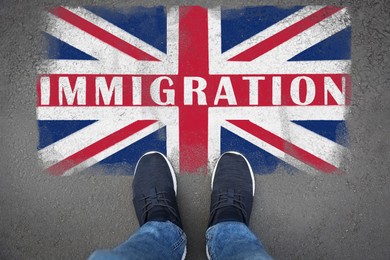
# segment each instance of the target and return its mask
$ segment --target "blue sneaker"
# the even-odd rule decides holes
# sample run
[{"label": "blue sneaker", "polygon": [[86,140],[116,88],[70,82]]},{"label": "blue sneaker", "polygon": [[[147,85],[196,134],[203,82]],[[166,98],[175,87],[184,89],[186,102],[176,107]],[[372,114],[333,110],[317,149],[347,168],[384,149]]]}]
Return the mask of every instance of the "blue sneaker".
[{"label": "blue sneaker", "polygon": [[241,154],[234,152],[225,152],[219,159],[212,174],[211,189],[212,189],[210,209],[210,215],[208,227],[212,226],[218,223],[226,221],[237,221],[249,225],[250,214],[251,214],[255,189],[254,175],[250,165],[246,158]]},{"label": "blue sneaker", "polygon": [[182,228],[181,220],[176,199],[177,191],[177,186],[176,177],[173,168],[166,157],[162,154],[158,152],[149,152],[142,156],[139,160],[136,166],[133,182],[133,203],[140,226],[149,221],[169,221]]}]

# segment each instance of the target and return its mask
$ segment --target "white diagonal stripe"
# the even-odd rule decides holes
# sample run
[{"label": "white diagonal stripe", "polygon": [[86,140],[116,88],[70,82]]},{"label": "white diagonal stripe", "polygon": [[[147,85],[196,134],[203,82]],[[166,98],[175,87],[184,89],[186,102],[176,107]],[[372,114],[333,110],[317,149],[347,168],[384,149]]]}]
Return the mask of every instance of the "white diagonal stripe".
[{"label": "white diagonal stripe", "polygon": [[73,8],[65,7],[69,10],[79,16],[101,28],[128,43],[149,54],[162,61],[166,58],[166,54],[136,37],[130,34],[122,29],[111,23],[98,16],[82,7]]},{"label": "white diagonal stripe", "polygon": [[37,120],[100,120],[49,146],[42,149],[38,152],[46,167],[48,167],[74,153],[79,151],[88,145],[93,143],[123,127],[141,118],[144,120],[159,120],[160,123],[159,128],[165,124],[166,128],[167,141],[166,145],[167,149],[167,155],[170,159],[174,167],[178,172],[179,166],[179,162],[173,158],[178,158],[179,148],[178,107],[37,107]]},{"label": "white diagonal stripe", "polygon": [[38,151],[38,157],[43,161],[45,169],[75,153],[111,134],[117,131],[132,122],[120,120],[101,120],[87,126],[48,146]]},{"label": "white diagonal stripe", "polygon": [[236,55],[258,43],[267,37],[271,36],[307,16],[322,8],[322,6],[310,6],[300,10],[295,13],[231,49],[221,55],[221,35],[220,20],[221,18],[220,9],[211,9],[209,12],[209,23],[210,33],[209,37],[210,69],[210,74],[322,74],[326,73],[331,74],[342,74],[349,73],[351,68],[351,60],[326,60],[304,61],[287,61],[291,58],[305,49],[310,47],[336,33],[350,25],[350,16],[345,8],[329,17],[293,38],[254,60],[250,62],[228,61],[228,59]]},{"label": "white diagonal stripe", "polygon": [[285,152],[281,151],[270,144],[254,136],[234,125],[226,122],[222,124],[222,128],[223,127],[236,134],[267,152],[273,155],[279,159],[289,164],[302,171],[313,174],[318,174],[321,172],[316,169],[291,156]]},{"label": "white diagonal stripe", "polygon": [[218,109],[213,109],[209,114],[209,131],[208,154],[209,161],[208,164],[209,172],[212,172],[212,168],[216,165],[215,164],[221,153],[219,143],[221,139],[221,127],[222,127],[238,135],[245,140],[253,144],[283,161],[289,164],[302,171],[309,173],[316,174],[321,173],[318,170],[289,155],[260,139],[250,134],[238,127],[230,123],[225,120],[226,118],[220,116]]},{"label": "white diagonal stripe", "polygon": [[312,167],[305,164],[280,150],[226,121],[230,119],[247,119],[257,124],[271,132],[329,163],[335,166],[339,166],[343,156],[348,156],[350,152],[346,148],[332,141],[291,122],[291,120],[344,120],[347,108],[340,106],[310,106],[288,107],[263,107],[260,109],[256,109],[248,107],[226,108],[209,108],[209,136],[208,145],[209,167],[211,170],[215,161],[220,156],[220,128],[221,126],[237,134],[248,141],[301,170],[309,172],[319,172]]},{"label": "white diagonal stripe", "polygon": [[150,134],[156,131],[162,127],[161,123],[157,122],[153,124],[124,139],[88,159],[77,165],[65,172],[62,176],[67,176],[81,171],[103,160],[115,153],[132,144],[136,142]]},{"label": "white diagonal stripe", "polygon": [[268,38],[276,34],[292,25],[309,16],[324,7],[322,6],[308,6],[301,9],[287,17],[275,24],[262,31],[230,49],[222,54],[224,60],[228,60],[233,57],[250,48]]},{"label": "white diagonal stripe", "polygon": [[171,67],[176,65],[177,67],[179,31],[178,27],[179,11],[177,6],[167,8],[167,33],[166,37],[167,41],[167,54],[161,51],[129,33],[109,22],[89,11],[84,8],[79,7],[77,8],[66,8],[83,18],[91,22],[112,34],[136,47],[145,52],[155,57],[165,64],[169,64]]},{"label": "white diagonal stripe", "polygon": [[[139,61],[87,33],[57,17],[52,14],[48,13],[44,30],[51,35],[92,56],[99,60],[43,60],[37,69],[40,74],[140,74],[178,74],[178,19],[179,15],[177,6],[168,9],[167,18],[167,52],[161,62],[151,61]],[[145,43],[142,48],[148,49]],[[162,57],[160,54],[155,56]]]},{"label": "white diagonal stripe", "polygon": [[127,59],[132,58],[119,51],[119,50],[86,33],[80,29],[70,24],[56,16],[50,13],[47,14],[45,31],[49,34],[70,45],[78,49],[103,62],[112,59],[111,57],[118,59]]},{"label": "white diagonal stripe", "polygon": [[337,143],[302,127],[291,122],[285,119],[280,118],[280,123],[284,126],[282,127],[274,122],[275,114],[273,118],[268,118],[267,120],[259,122],[259,121],[252,120],[252,122],[271,132],[276,135],[285,140],[293,144],[326,162],[333,165],[337,167],[340,165],[341,155],[348,153],[348,149]]},{"label": "white diagonal stripe", "polygon": [[327,18],[316,24],[292,38],[271,50],[254,60],[255,62],[257,59],[268,63],[269,66],[278,65],[287,61],[303,51],[328,38],[333,35],[350,26],[350,19],[346,8],[344,8]]}]

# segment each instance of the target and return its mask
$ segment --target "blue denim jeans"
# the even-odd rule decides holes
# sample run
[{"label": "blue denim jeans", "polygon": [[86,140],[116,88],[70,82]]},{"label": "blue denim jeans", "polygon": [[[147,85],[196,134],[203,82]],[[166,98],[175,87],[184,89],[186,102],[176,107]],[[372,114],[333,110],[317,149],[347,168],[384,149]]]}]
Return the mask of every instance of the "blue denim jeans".
[{"label": "blue denim jeans", "polygon": [[208,258],[215,260],[221,259],[238,260],[272,259],[272,257],[268,254],[260,241],[250,230],[246,225],[240,222],[221,222],[209,228],[206,233],[206,249]]},{"label": "blue denim jeans", "polygon": [[[186,252],[186,236],[182,229],[181,229],[169,221],[165,222],[151,221],[144,224],[138,231],[122,244],[111,250],[96,250],[89,258],[89,260],[96,260],[103,259],[107,260],[132,259],[184,259]],[[209,228],[206,233],[207,249],[206,249],[209,259],[272,259],[267,253],[261,243],[245,224],[238,222],[222,222]]]}]

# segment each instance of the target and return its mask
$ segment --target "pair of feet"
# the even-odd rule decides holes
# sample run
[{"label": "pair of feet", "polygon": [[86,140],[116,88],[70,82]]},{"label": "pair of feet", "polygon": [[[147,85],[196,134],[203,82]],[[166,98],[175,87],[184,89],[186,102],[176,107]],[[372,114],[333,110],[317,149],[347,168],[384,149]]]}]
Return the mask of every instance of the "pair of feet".
[{"label": "pair of feet", "polygon": [[[149,152],[142,156],[138,162],[135,171],[133,183],[133,203],[140,226],[149,221],[169,221],[182,228],[182,224],[176,199],[177,191],[177,185],[176,176],[170,163],[164,155],[158,152]],[[211,197],[210,214],[208,226],[212,226],[218,223],[226,221],[237,221],[248,225],[253,203],[253,198],[255,190],[254,181],[254,176],[250,165],[244,156],[235,152],[227,152],[220,157],[213,171],[211,184],[212,192]]]}]

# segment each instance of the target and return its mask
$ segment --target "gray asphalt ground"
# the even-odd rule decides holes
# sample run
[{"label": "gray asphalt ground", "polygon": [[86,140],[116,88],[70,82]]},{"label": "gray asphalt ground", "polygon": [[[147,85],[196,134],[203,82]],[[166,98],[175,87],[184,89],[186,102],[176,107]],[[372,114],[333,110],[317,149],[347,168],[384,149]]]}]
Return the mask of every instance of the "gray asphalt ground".
[{"label": "gray asphalt ground", "polygon": [[[250,227],[260,237],[271,255],[278,259],[390,259],[390,191],[389,187],[390,173],[390,119],[390,55],[390,2],[386,0],[376,1],[294,1],[287,4],[332,4],[350,7],[353,30],[353,94],[351,110],[348,117],[352,158],[345,166],[348,174],[344,176],[319,175],[314,176],[303,173],[289,174],[282,169],[266,176],[256,176],[257,193]],[[61,4],[71,5],[96,4],[111,6],[133,5],[146,5],[139,1],[6,1],[2,0],[0,10],[1,70],[0,105],[1,130],[0,157],[0,259],[85,259],[95,248],[110,248],[124,240],[138,227],[131,201],[131,189],[132,177],[97,177],[93,175],[58,178],[43,174],[37,158],[36,149],[38,137],[35,110],[36,67],[40,59],[39,50],[42,45],[39,28],[42,10]],[[208,175],[183,175],[179,176],[179,201],[185,229],[188,237],[188,259],[205,259],[204,233],[207,223],[210,191],[209,187],[210,179]],[[248,1],[244,4],[271,5],[283,5],[288,1]],[[181,1],[180,4],[193,4],[210,5],[207,1]],[[172,1],[166,2],[149,1],[147,5],[179,3]],[[232,1],[224,1],[224,5],[240,5]],[[219,0],[213,5],[222,4]]]}]

